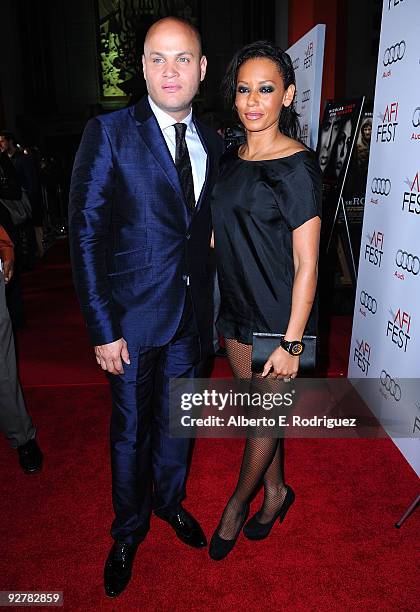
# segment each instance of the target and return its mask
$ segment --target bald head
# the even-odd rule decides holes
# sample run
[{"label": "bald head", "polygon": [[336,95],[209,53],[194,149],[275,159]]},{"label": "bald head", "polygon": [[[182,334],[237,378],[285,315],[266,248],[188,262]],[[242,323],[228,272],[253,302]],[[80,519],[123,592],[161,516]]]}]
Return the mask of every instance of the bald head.
[{"label": "bald head", "polygon": [[144,44],[143,65],[143,72],[149,95],[155,104],[162,110],[178,121],[182,121],[190,112],[192,101],[198,90],[199,84],[204,78],[207,64],[206,58],[202,56],[200,35],[192,25],[182,19],[173,17],[167,17],[153,24],[147,33]]},{"label": "bald head", "polygon": [[144,43],[144,53],[146,53],[146,47],[151,37],[156,33],[160,36],[161,32],[164,37],[169,28],[170,32],[178,30],[187,30],[196,40],[198,47],[200,58],[202,54],[202,47],[201,36],[197,28],[186,20],[178,17],[169,16],[159,20],[152,25],[147,32]]}]

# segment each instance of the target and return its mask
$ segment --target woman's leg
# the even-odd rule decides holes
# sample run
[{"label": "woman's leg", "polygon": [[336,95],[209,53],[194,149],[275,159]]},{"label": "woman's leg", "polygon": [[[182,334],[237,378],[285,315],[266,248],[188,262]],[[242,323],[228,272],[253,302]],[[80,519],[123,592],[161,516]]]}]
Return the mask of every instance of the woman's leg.
[{"label": "woman's leg", "polygon": [[251,380],[252,376],[251,365],[252,347],[253,346],[241,343],[234,339],[229,339],[225,338],[225,343],[227,354],[232,371],[235,378],[247,379]]},{"label": "woman's leg", "polygon": [[286,496],[287,490],[284,481],[284,439],[280,438],[277,442],[277,447],[273,458],[264,475],[264,497],[263,504],[256,517],[259,523],[269,523],[282,505]]},{"label": "woman's leg", "polygon": [[[235,490],[228,503],[223,513],[217,532],[222,539],[233,540],[242,524],[246,510],[248,504],[262,480],[267,469],[273,463],[278,445],[278,439],[268,438],[247,438],[239,478]],[[226,347],[230,363],[235,377],[251,379],[252,375],[251,368],[251,355],[252,347],[230,339],[226,339]],[[278,463],[274,463],[269,483],[277,474]]]}]

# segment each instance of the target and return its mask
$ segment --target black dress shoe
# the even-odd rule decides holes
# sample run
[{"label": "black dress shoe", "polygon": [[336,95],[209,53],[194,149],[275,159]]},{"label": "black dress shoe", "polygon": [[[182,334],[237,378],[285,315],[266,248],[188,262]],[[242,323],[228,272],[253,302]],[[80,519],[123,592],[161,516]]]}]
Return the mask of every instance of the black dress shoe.
[{"label": "black dress shoe", "polygon": [[137,551],[138,545],[132,545],[116,541],[113,545],[106,561],[104,569],[104,585],[106,595],[111,598],[116,597],[123,592],[131,579],[133,562]]},{"label": "black dress shoe", "polygon": [[43,459],[43,455],[35,439],[30,439],[26,444],[16,447],[19,455],[19,461],[20,465],[24,472],[28,474],[32,474],[40,471],[42,467]]},{"label": "black dress shoe", "polygon": [[174,530],[178,538],[184,543],[192,547],[199,548],[205,547],[207,545],[207,541],[203,531],[196,519],[181,506],[180,506],[176,512],[169,515],[163,514],[156,512],[157,516],[169,523]]},{"label": "black dress shoe", "polygon": [[209,548],[209,556],[214,560],[222,560],[231,552],[235,545],[244,524],[247,519],[249,512],[249,504],[247,504],[244,510],[242,519],[235,536],[232,540],[228,540],[221,538],[218,534],[218,528],[212,537]]},{"label": "black dress shoe", "polygon": [[279,522],[282,523],[285,517],[287,512],[295,500],[295,495],[293,490],[290,486],[286,485],[287,492],[285,498],[281,507],[275,514],[270,522],[262,524],[257,520],[258,512],[248,521],[243,530],[244,535],[251,540],[261,540],[266,538],[269,534],[277,518],[279,518]]}]

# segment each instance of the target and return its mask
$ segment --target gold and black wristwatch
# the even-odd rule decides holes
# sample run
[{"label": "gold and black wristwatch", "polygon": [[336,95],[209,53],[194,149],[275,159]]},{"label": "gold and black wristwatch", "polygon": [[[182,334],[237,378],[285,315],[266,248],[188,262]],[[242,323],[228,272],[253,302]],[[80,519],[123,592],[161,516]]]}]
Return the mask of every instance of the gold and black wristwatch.
[{"label": "gold and black wristwatch", "polygon": [[303,342],[299,341],[287,341],[282,338],[280,341],[280,346],[286,351],[290,354],[294,356],[298,356],[302,354],[306,345]]}]

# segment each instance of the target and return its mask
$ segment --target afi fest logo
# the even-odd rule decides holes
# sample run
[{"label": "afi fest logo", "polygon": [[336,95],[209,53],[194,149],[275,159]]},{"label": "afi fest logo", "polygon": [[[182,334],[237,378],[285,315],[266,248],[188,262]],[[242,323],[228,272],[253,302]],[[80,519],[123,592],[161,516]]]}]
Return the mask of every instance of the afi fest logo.
[{"label": "afi fest logo", "polygon": [[408,179],[405,181],[409,188],[409,190],[405,191],[403,195],[402,210],[416,215],[420,215],[420,196],[419,175],[418,171],[412,181]]},{"label": "afi fest logo", "polygon": [[389,399],[389,396],[395,399],[396,402],[400,401],[401,397],[401,388],[397,382],[384,370],[382,370],[380,376],[380,380],[381,386],[380,391],[385,399]]},{"label": "afi fest logo", "polygon": [[356,339],[356,346],[354,350],[354,355],[353,360],[364,375],[367,376],[370,365],[371,346],[363,340],[359,343]]},{"label": "afi fest logo", "polygon": [[420,269],[420,258],[416,255],[400,249],[396,253],[395,262],[399,270],[395,271],[394,275],[401,280],[405,280],[404,272],[408,272],[414,276],[418,276]]},{"label": "afi fest logo", "polygon": [[300,140],[306,145],[308,144],[309,132],[309,127],[307,123],[305,123],[305,124],[301,126]]},{"label": "afi fest logo", "polygon": [[382,258],[383,252],[383,248],[384,236],[383,232],[375,231],[371,237],[368,234],[368,241],[365,246],[364,259],[370,261],[368,262],[377,267],[381,267]]},{"label": "afi fest logo", "polygon": [[420,140],[420,133],[419,129],[420,125],[420,106],[419,106],[414,109],[412,117],[412,124],[414,128],[418,130],[417,133],[415,132],[412,133],[411,140]]},{"label": "afi fest logo", "polygon": [[[404,58],[406,51],[406,44],[404,40],[401,41],[390,46],[385,49],[383,57],[383,64],[386,68],[400,61]],[[387,68],[389,69],[383,72],[382,78],[386,78],[392,75],[391,69]]]},{"label": "afi fest logo", "polygon": [[311,95],[311,90],[309,89],[302,91],[302,104],[309,102]]},{"label": "afi fest logo", "polygon": [[388,197],[390,195],[391,189],[392,184],[390,179],[381,177],[373,177],[371,184],[371,193],[377,196],[376,198],[371,197],[370,203],[377,204],[380,202],[378,196]]},{"label": "afi fest logo", "polygon": [[304,68],[307,69],[311,67],[312,65],[314,49],[314,45],[313,42],[310,42],[304,54]]},{"label": "afi fest logo", "polygon": [[375,315],[377,311],[377,300],[373,296],[369,295],[366,291],[362,290],[359,298],[360,304],[359,311],[362,316],[367,317],[367,312],[369,312],[373,315]]},{"label": "afi fest logo", "polygon": [[299,67],[300,65],[300,57],[298,57],[293,60],[292,65],[295,72]]},{"label": "afi fest logo", "polygon": [[411,320],[412,318],[410,314],[404,311],[400,307],[395,315],[390,309],[391,318],[387,323],[386,337],[390,339],[397,347],[405,353],[407,350],[408,343],[411,338],[410,334]]},{"label": "afi fest logo", "polygon": [[396,128],[398,124],[398,109],[399,103],[395,101],[387,105],[384,114],[379,115],[382,123],[379,123],[377,127],[376,142],[394,142],[396,134]]},{"label": "afi fest logo", "polygon": [[388,0],[388,11],[392,9],[393,7],[397,7],[397,6],[402,4],[403,2],[403,0]]}]

